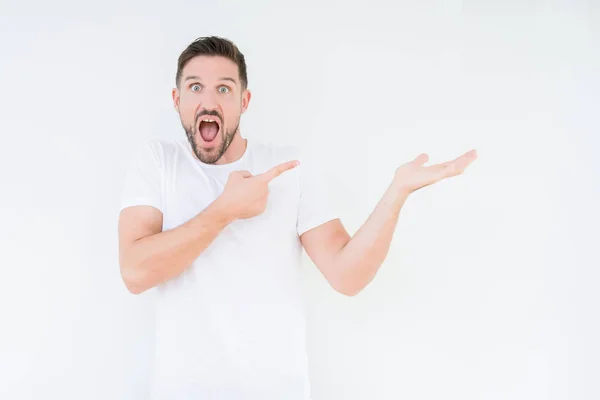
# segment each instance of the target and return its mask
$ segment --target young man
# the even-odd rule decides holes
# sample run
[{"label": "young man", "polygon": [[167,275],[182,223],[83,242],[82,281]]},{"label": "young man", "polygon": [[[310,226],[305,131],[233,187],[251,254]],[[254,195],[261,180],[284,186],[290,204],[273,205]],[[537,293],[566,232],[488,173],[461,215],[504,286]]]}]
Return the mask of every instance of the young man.
[{"label": "young man", "polygon": [[244,56],[231,41],[216,37],[203,37],[191,43],[179,57],[173,100],[187,137],[173,142],[151,140],[137,154],[125,181],[119,225],[120,268],[125,285],[133,293],[141,293],[155,287],[158,292],[154,399],[301,400],[310,399],[305,343],[304,313],[299,277],[302,248],[306,251],[333,289],[350,296],[357,294],[372,280],[387,254],[401,208],[410,193],[445,178],[462,173],[477,155],[472,151],[448,163],[426,166],[427,156],[423,154],[398,168],[385,194],[363,226],[351,237],[328,203],[318,169],[290,147],[265,145],[243,138],[239,129],[240,117],[247,109],[251,98]]}]

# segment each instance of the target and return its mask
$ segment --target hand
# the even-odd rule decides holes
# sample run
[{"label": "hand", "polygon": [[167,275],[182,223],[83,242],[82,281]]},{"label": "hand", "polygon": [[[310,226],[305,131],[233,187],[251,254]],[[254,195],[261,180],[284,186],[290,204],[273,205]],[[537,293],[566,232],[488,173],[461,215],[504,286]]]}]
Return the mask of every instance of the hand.
[{"label": "hand", "polygon": [[404,192],[408,194],[444,179],[462,174],[467,167],[477,158],[476,150],[472,150],[451,161],[446,162],[429,166],[423,166],[428,160],[428,154],[421,154],[411,161],[400,166],[396,171],[394,179],[394,183]]},{"label": "hand", "polygon": [[272,168],[264,173],[254,176],[249,171],[235,171],[230,173],[223,192],[218,199],[225,212],[231,220],[251,218],[260,214],[265,211],[269,192],[269,183],[274,179],[283,173],[296,167],[299,163],[298,161],[290,161]]}]

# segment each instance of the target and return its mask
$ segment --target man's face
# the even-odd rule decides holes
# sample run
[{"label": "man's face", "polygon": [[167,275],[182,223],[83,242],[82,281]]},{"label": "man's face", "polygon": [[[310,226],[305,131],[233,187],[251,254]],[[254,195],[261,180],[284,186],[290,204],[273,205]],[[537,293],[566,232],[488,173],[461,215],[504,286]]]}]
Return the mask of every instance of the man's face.
[{"label": "man's face", "polygon": [[219,161],[230,145],[234,137],[238,132],[241,114],[246,111],[250,98],[250,92],[242,89],[237,65],[232,61],[226,58],[217,56],[197,56],[189,61],[182,72],[179,89],[173,89],[173,99],[189,141],[195,154],[202,162],[212,164]]}]

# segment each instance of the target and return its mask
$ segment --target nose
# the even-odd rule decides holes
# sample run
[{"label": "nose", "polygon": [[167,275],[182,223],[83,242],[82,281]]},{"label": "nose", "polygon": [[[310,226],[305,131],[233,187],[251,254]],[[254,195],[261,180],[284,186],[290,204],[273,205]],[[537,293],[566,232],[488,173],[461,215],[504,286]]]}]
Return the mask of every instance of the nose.
[{"label": "nose", "polygon": [[216,94],[209,92],[211,91],[206,91],[206,92],[202,94],[200,101],[200,106],[202,109],[211,110],[216,110],[218,107],[218,103]]}]

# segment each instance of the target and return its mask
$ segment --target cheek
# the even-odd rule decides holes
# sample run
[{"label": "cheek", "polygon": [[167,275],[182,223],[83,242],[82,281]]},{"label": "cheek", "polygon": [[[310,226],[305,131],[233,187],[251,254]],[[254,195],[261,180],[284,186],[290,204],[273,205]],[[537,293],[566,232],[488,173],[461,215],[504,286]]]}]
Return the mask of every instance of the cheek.
[{"label": "cheek", "polygon": [[195,116],[198,108],[198,102],[193,99],[187,98],[188,99],[181,97],[179,105],[179,111],[181,119],[189,123],[193,122],[195,120]]},{"label": "cheek", "polygon": [[191,111],[195,109],[196,105],[196,103],[192,101],[188,98],[181,96],[179,104],[179,108],[182,114],[182,116],[187,114]]},{"label": "cheek", "polygon": [[224,113],[226,118],[229,120],[236,120],[239,115],[240,115],[242,108],[242,104],[239,100],[235,99],[230,100],[232,101],[228,101],[221,104]]}]

